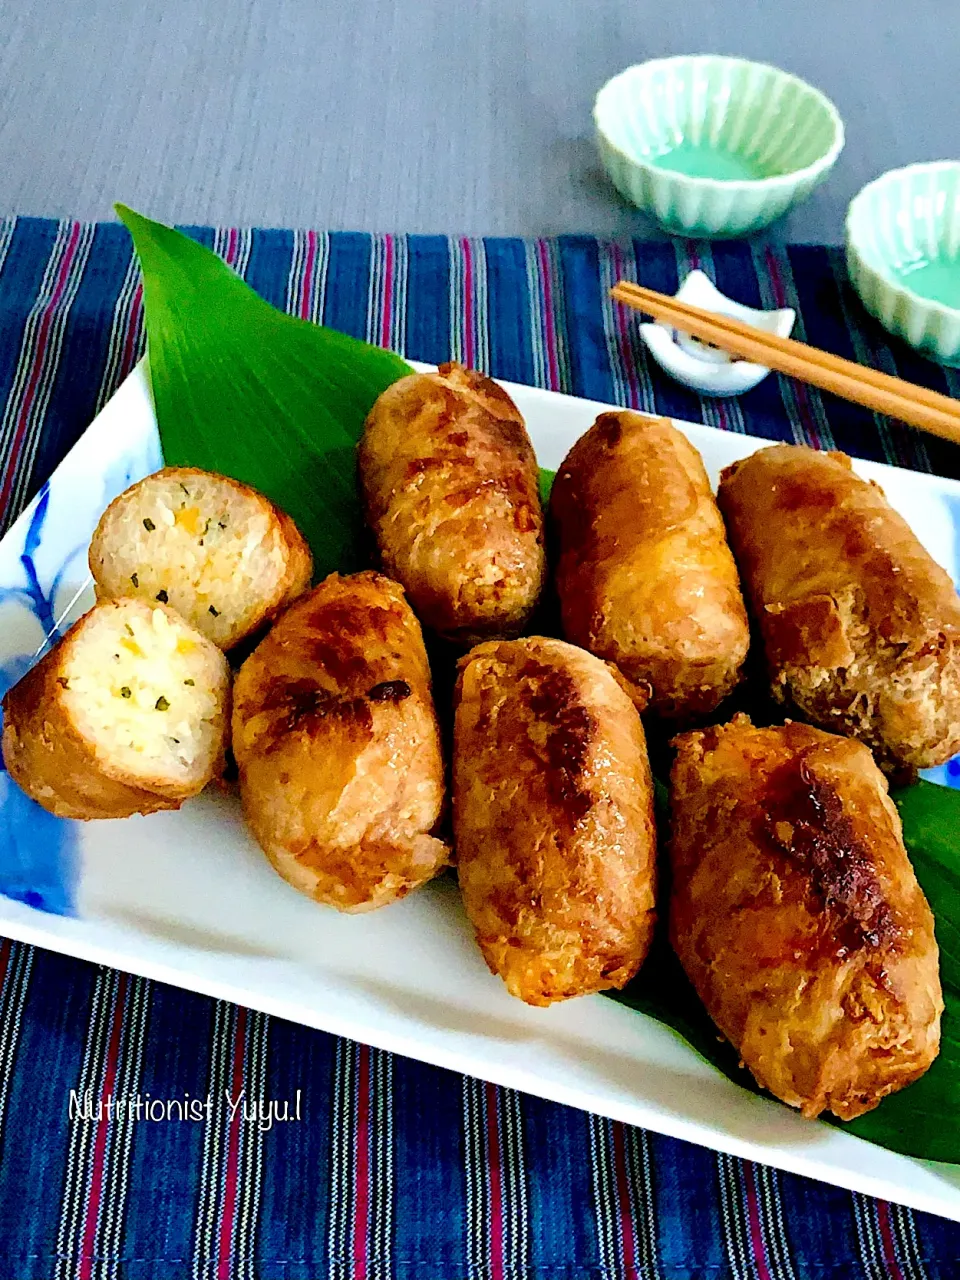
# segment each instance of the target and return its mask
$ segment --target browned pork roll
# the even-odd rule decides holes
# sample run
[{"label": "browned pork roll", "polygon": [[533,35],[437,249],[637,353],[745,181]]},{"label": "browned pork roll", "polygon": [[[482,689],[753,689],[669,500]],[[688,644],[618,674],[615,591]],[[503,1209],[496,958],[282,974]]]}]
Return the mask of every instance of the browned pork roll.
[{"label": "browned pork roll", "polygon": [[361,911],[387,904],[433,877],[449,860],[449,848],[434,835],[444,798],[443,767],[426,655],[419,625],[396,582],[368,571],[345,578],[334,573],[289,609],[240,669],[235,686],[233,730],[244,812],[251,830],[280,874],[307,895],[344,911]]},{"label": "browned pork roll", "polygon": [[460,885],[466,909],[489,968],[502,977],[510,993],[535,1006],[627,984],[648,951],[654,923],[656,839],[652,805],[652,785],[641,720],[613,669],[586,652],[556,639],[534,638],[481,645],[462,659],[456,698],[454,757],[454,825]]},{"label": "browned pork roll", "polygon": [[409,376],[396,382],[379,397],[367,420],[358,453],[367,519],[375,535],[385,571],[402,583],[422,623],[446,638],[465,645],[485,638],[518,634],[530,617],[543,585],[545,570],[542,506],[539,499],[537,462],[521,416],[508,394],[487,376],[447,363],[435,373]]},{"label": "browned pork roll", "polygon": [[853,474],[850,459],[841,453],[819,453],[804,447],[781,445],[764,449],[724,470],[718,494],[752,611],[761,633],[774,696],[806,718],[836,732],[861,738],[873,748],[882,764],[924,768],[943,762],[960,749],[960,601],[949,577],[927,552],[902,517],[889,506],[880,487]]},{"label": "browned pork roll", "polygon": [[924,1074],[938,1053],[943,1005],[932,916],[904,849],[899,818],[882,775],[864,744],[797,723],[755,729],[744,715],[728,725],[679,736],[671,783],[672,809],[670,935],[674,948],[712,1018],[763,1087],[810,1118],[825,1110],[849,1120]]},{"label": "browned pork roll", "polygon": [[559,549],[556,579],[566,638],[615,663],[634,687],[638,707],[648,703],[662,717],[679,720],[708,713],[737,685],[749,645],[749,631],[736,569],[700,454],[670,422],[625,411],[604,413],[570,451],[556,477],[551,495],[551,514]]}]

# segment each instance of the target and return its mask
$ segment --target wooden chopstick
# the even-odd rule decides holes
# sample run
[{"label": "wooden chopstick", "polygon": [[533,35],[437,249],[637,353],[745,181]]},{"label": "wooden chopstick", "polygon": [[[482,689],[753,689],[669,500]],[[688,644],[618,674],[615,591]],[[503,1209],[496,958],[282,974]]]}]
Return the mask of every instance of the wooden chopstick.
[{"label": "wooden chopstick", "polygon": [[726,316],[714,313],[627,281],[619,281],[611,290],[611,296],[617,301],[739,357],[793,377],[925,431],[960,444],[960,402],[939,393],[845,359],[793,339],[780,337]]}]

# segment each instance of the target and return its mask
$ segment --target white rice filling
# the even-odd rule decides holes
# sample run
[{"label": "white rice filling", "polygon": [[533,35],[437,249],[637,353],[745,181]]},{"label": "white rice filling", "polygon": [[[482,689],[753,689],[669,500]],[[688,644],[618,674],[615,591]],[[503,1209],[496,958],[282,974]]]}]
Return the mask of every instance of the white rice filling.
[{"label": "white rice filling", "polygon": [[264,505],[216,477],[188,476],[183,482],[167,477],[146,480],[118,511],[115,534],[120,547],[112,550],[108,584],[112,595],[128,595],[169,604],[206,636],[221,644],[259,618],[265,596],[271,598],[286,566],[285,546],[272,517]]},{"label": "white rice filling", "polygon": [[215,723],[221,710],[226,686],[220,659],[201,639],[163,611],[133,604],[99,611],[84,628],[62,669],[63,699],[74,726],[114,765],[135,776],[154,779],[157,775],[187,777],[207,767],[218,742],[220,732]]}]

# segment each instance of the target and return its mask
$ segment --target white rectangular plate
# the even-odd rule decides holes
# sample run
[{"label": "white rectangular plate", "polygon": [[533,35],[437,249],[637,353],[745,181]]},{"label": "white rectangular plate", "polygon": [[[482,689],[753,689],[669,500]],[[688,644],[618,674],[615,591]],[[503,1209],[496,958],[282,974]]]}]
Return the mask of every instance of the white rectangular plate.
[{"label": "white rectangular plate", "polygon": [[[590,997],[546,1009],[529,1008],[511,997],[487,970],[475,945],[452,880],[445,878],[380,913],[349,917],[316,906],[280,880],[244,829],[235,796],[206,794],[177,812],[113,822],[68,823],[45,816],[0,773],[0,933],[231,1001],[455,1070],[822,1180],[960,1220],[960,1170],[894,1155],[741,1089],[714,1070],[670,1030],[604,997]],[[92,603],[85,556],[90,534],[110,498],[161,462],[150,396],[142,367],[127,380],[0,545],[0,692],[22,674],[45,645],[52,623],[62,627]],[[956,582],[960,533],[960,483],[860,462],[858,471],[877,480]],[[572,443],[607,406],[507,384],[525,417],[542,466],[556,468]],[[766,442],[697,425],[679,424],[702,452],[713,481],[723,466]]]}]

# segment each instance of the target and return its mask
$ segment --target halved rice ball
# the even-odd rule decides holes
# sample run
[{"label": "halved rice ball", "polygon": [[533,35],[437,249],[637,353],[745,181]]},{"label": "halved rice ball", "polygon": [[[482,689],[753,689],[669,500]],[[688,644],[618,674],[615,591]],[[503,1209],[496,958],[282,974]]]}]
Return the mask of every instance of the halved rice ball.
[{"label": "halved rice ball", "polygon": [[100,601],[3,699],[3,758],[12,777],[35,801],[57,816],[82,819],[114,818],[175,808],[223,772],[229,711],[230,669],[221,650],[168,607],[130,598]]},{"label": "halved rice ball", "polygon": [[194,468],[170,467],[145,478],[124,491],[104,512],[91,542],[89,561],[99,597],[133,596],[171,606],[222,649],[229,649],[273,618],[310,585],[313,557],[292,519],[255,490],[235,480]]}]

